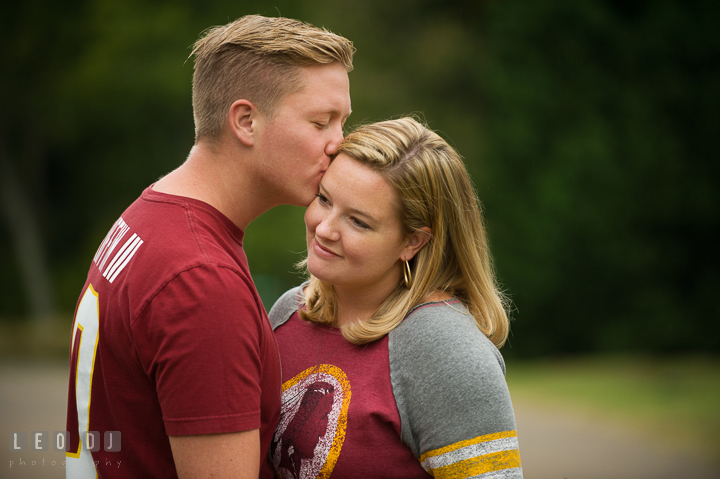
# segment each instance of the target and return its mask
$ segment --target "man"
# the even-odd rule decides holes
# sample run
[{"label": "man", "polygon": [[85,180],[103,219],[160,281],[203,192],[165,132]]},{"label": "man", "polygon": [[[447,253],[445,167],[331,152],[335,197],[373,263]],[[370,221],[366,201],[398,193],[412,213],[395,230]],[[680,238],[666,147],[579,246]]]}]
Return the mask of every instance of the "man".
[{"label": "man", "polygon": [[353,45],[347,39],[292,19],[249,16],[209,31],[194,46],[193,106],[197,140],[185,163],[144,191],[116,222],[95,255],[76,310],[73,334],[67,426],[68,432],[67,477],[182,478],[273,477],[265,457],[280,413],[280,366],[275,340],[259,297],[251,279],[242,245],[244,230],[258,215],[279,204],[308,205],[317,193],[318,184],[342,138],[342,127],[350,112],[348,73],[352,68]]}]

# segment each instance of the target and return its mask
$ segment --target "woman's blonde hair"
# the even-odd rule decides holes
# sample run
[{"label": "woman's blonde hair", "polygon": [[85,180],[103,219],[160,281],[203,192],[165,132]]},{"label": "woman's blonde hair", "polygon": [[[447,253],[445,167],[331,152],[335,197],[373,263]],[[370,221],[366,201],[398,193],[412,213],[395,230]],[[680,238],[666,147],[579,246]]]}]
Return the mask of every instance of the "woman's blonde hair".
[{"label": "woman's blonde hair", "polygon": [[[458,298],[474,318],[479,329],[498,347],[503,345],[509,333],[509,319],[506,311],[507,301],[496,283],[478,199],[462,159],[440,136],[413,118],[406,117],[363,126],[350,133],[340,144],[338,151],[379,173],[397,192],[401,205],[401,216],[406,234],[411,234],[426,226],[432,229],[431,238],[410,262],[414,282],[408,290],[402,282],[368,321],[347,322],[341,328],[344,337],[350,342],[361,344],[379,339],[398,326],[413,307],[424,302],[435,291],[444,291]],[[332,285],[311,276],[306,292],[306,308],[300,311],[301,317],[309,321],[337,326],[337,299]]]}]

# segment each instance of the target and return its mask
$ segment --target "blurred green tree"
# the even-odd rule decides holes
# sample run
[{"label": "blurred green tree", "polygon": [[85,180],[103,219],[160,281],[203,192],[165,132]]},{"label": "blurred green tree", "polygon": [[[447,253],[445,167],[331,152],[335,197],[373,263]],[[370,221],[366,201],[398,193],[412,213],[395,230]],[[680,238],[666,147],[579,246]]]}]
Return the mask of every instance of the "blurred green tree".
[{"label": "blurred green tree", "polygon": [[[111,0],[70,1],[30,0],[4,6],[0,21],[8,39],[0,49],[4,69],[0,77],[0,162],[4,204],[24,204],[27,212],[8,207],[0,225],[0,317],[35,315],[54,306],[64,313],[73,309],[91,257],[109,226],[144,187],[182,162],[193,143],[189,48],[203,29],[252,13],[289,16],[326,27],[353,40],[358,50],[350,77],[353,111],[348,126],[416,112],[450,141],[465,158],[485,208],[496,268],[517,309],[508,354],[525,355],[635,349],[654,351],[720,350],[719,309],[712,293],[720,287],[720,262],[714,245],[720,228],[719,152],[715,137],[719,122],[720,39],[711,25],[720,8],[712,2],[588,0],[478,2],[413,0],[275,1],[228,2]],[[280,293],[301,280],[293,266],[305,251],[302,208],[279,207],[250,224],[245,247],[259,289],[268,308]],[[22,272],[32,277],[23,253],[37,261],[34,277],[46,276],[46,293],[21,285]]]},{"label": "blurred green tree", "polygon": [[688,349],[717,350],[720,345],[717,320],[720,311],[710,291],[720,287],[719,260],[714,244],[720,228],[719,150],[713,134],[720,125],[717,80],[720,75],[720,44],[711,24],[719,9],[713,2],[562,2],[543,4],[528,2],[493,3],[484,35],[489,61],[476,64],[489,106],[486,117],[489,180],[483,184],[498,267],[518,306],[514,340],[525,353],[626,349],[669,351]]}]

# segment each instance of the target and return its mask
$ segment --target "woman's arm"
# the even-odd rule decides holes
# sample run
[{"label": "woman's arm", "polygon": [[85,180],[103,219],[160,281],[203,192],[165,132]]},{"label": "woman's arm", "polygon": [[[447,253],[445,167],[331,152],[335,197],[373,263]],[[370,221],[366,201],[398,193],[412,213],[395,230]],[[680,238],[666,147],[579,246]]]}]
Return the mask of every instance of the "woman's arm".
[{"label": "woman's arm", "polygon": [[473,319],[458,302],[427,304],[415,310],[389,335],[389,349],[392,386],[402,423],[401,439],[408,445],[427,471],[435,477],[471,477],[493,472],[493,478],[522,478],[522,473],[514,413],[504,374],[504,363],[498,350],[478,329]]}]

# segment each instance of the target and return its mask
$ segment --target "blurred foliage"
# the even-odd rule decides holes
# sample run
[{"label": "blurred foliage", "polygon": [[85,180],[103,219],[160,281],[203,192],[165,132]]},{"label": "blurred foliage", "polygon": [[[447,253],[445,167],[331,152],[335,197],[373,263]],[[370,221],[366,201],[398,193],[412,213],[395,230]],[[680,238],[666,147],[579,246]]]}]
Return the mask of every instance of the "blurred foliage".
[{"label": "blurred foliage", "polygon": [[[353,112],[348,126],[418,112],[464,156],[484,206],[495,263],[501,282],[515,304],[513,332],[505,354],[523,356],[605,350],[720,351],[720,309],[712,293],[720,288],[720,262],[715,244],[720,234],[719,116],[720,40],[711,24],[720,10],[715,2],[589,0],[585,2],[477,1],[381,0],[238,2],[107,0],[68,1],[28,0],[2,4],[0,22],[7,39],[0,47],[0,161],[13,165],[41,232],[58,311],[70,317],[93,254],[111,224],[147,185],[182,163],[193,143],[190,47],[204,29],[250,13],[298,18],[349,37],[358,49],[351,78]],[[302,209],[281,206],[249,225],[245,245],[256,281],[267,307],[287,288],[302,280],[293,267],[305,250]],[[31,312],[7,222],[0,219],[0,318],[23,318]]]}]

